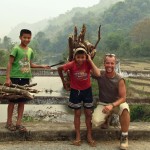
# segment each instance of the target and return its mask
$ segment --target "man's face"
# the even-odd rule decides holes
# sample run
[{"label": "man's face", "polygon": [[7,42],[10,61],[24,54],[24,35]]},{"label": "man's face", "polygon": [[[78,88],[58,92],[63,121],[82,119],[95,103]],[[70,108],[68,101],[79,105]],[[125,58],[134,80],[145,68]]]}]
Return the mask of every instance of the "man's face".
[{"label": "man's face", "polygon": [[75,61],[80,65],[82,65],[86,60],[86,54],[76,54],[75,57]]},{"label": "man's face", "polygon": [[114,72],[115,67],[116,63],[116,61],[115,57],[112,57],[106,56],[104,64],[105,69],[106,73],[110,73]]},{"label": "man's face", "polygon": [[21,37],[20,35],[21,45],[22,43],[25,47],[26,46],[30,43],[31,39],[31,35],[30,34],[26,34],[24,33]]}]

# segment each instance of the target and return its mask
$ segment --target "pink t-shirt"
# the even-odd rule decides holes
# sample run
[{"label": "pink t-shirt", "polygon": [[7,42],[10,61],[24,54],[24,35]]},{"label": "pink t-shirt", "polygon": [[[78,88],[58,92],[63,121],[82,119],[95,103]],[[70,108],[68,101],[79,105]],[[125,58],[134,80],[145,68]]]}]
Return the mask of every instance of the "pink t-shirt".
[{"label": "pink t-shirt", "polygon": [[63,66],[64,71],[65,71],[69,70],[70,72],[70,87],[77,90],[84,90],[90,87],[91,87],[90,75],[91,65],[90,66],[89,62],[85,61],[81,66],[77,66],[76,62],[74,61],[72,61],[68,63]]}]

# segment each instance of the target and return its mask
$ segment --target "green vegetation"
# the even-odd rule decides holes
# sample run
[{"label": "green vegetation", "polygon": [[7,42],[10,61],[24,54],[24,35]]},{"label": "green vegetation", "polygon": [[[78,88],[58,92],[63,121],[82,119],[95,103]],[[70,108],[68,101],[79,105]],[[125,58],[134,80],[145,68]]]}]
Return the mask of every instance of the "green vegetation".
[{"label": "green vegetation", "polygon": [[34,118],[30,116],[23,116],[23,117],[22,121],[25,122],[33,122],[34,120]]},{"label": "green vegetation", "polygon": [[[76,25],[81,29],[82,23],[86,24],[87,29],[86,38],[88,40],[92,42],[90,43],[95,43],[97,39],[97,34],[98,28],[100,24],[102,25],[101,32],[102,39],[100,43],[97,48],[97,50],[103,53],[111,52],[116,54],[121,58],[150,58],[150,41],[149,43],[150,36],[150,32],[149,28],[150,24],[150,0],[124,0],[126,1],[120,0],[103,0],[93,7],[85,8],[75,8],[49,21],[48,26],[43,31],[39,31],[35,36],[31,42],[30,45],[33,49],[36,55],[35,61],[40,63],[41,61],[48,62],[50,58],[50,55],[57,54],[65,54],[68,50],[68,37],[73,31],[74,26]],[[5,36],[3,40],[4,41],[0,40],[0,49],[10,49],[11,45],[11,39]]]},{"label": "green vegetation", "polygon": [[131,114],[130,112],[131,118],[131,122],[135,121],[134,122],[142,121],[146,122],[150,122],[150,106],[148,105],[131,105],[130,108]]},{"label": "green vegetation", "polygon": [[[120,57],[150,57],[150,44],[148,40],[150,37],[149,29],[150,23],[150,0],[126,0],[117,3],[113,5],[106,10],[101,11],[103,3],[100,3],[88,9],[82,9],[82,11],[78,8],[74,9],[70,12],[60,16],[54,20],[53,24],[51,20],[47,29],[37,34],[34,39],[38,42],[40,50],[45,51],[49,51],[57,53],[64,53],[68,49],[67,46],[68,45],[67,40],[68,36],[72,33],[74,25],[76,25],[80,28],[83,23],[87,25],[87,31],[86,38],[93,43],[97,40],[97,31],[100,24],[102,25],[102,38],[100,43],[97,49],[103,52],[109,52],[116,53]],[[44,34],[44,39],[43,37],[38,41],[39,34]],[[57,19],[60,18],[61,24]],[[58,21],[57,25],[54,21]],[[46,43],[43,48],[43,43]],[[42,49],[40,48],[42,45]]]},{"label": "green vegetation", "polygon": [[4,83],[6,79],[6,77],[4,76],[0,76],[0,83],[3,84],[4,84]]}]

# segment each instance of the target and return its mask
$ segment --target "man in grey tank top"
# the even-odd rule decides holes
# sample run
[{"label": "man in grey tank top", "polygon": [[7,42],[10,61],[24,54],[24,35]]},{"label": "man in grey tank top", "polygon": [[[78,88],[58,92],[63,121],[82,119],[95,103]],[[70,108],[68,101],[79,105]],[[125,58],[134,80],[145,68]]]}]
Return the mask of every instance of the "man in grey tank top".
[{"label": "man in grey tank top", "polygon": [[[105,71],[101,71],[101,73],[100,77],[95,77],[93,78],[97,79],[99,90],[99,100],[103,103],[99,103],[103,105],[103,113],[109,114],[113,112],[119,114],[120,118],[121,132],[120,149],[127,149],[128,145],[128,132],[130,120],[130,112],[128,104],[126,102],[126,88],[124,79],[119,75],[115,72],[116,58],[117,57],[113,54],[106,54],[104,58],[104,65]],[[108,121],[106,120],[104,124],[102,124],[101,128],[105,129],[108,128]]]}]

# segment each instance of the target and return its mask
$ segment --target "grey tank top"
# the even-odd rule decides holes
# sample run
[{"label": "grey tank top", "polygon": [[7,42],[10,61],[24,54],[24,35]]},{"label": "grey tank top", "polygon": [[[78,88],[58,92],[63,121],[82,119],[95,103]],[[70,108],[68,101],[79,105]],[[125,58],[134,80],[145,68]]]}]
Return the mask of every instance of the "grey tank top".
[{"label": "grey tank top", "polygon": [[106,77],[105,72],[101,72],[101,76],[98,78],[97,78],[99,89],[99,100],[102,102],[109,103],[116,102],[114,101],[118,100],[119,96],[119,89],[118,91],[119,87],[118,89],[119,85],[119,81],[122,79],[124,80],[120,75],[116,73],[116,75],[112,78],[110,78]]}]

